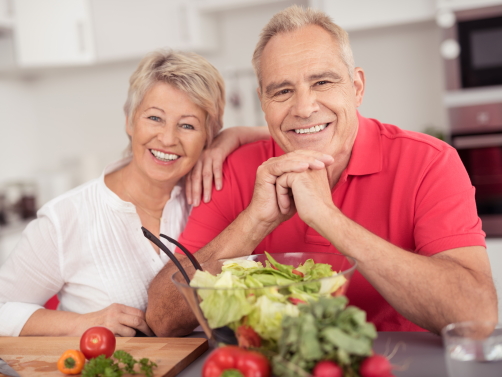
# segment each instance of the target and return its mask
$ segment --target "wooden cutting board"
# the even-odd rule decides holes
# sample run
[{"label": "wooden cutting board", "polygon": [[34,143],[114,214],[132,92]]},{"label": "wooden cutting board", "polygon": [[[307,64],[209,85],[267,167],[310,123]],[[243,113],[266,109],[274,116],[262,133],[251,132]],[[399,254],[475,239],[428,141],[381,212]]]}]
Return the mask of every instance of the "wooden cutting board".
[{"label": "wooden cutting board", "polygon": [[[76,337],[0,337],[0,357],[22,376],[64,376],[57,368],[57,361],[66,349],[79,349],[80,338]],[[136,359],[147,357],[158,365],[154,370],[154,376],[164,376],[171,377],[177,374],[208,349],[208,341],[203,338],[117,338],[116,350],[124,350],[132,355]]]}]

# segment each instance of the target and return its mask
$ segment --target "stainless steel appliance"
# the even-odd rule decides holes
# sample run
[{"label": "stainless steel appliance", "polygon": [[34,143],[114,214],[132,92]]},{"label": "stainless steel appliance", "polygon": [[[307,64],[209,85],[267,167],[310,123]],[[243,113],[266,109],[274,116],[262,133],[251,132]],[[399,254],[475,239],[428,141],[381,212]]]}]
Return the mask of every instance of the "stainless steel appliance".
[{"label": "stainless steel appliance", "polygon": [[[453,22],[444,27],[442,50],[446,82],[445,104],[448,108],[452,144],[457,150],[476,189],[476,202],[479,215],[483,223],[483,229],[489,237],[502,237],[502,5],[488,7],[459,10],[454,12]],[[444,46],[449,48],[444,50]]]},{"label": "stainless steel appliance", "polygon": [[483,224],[483,229],[489,237],[502,237],[502,103],[491,104],[460,107],[450,109],[450,114],[452,134],[451,138],[452,144],[457,150],[476,189],[476,203],[478,212]]}]

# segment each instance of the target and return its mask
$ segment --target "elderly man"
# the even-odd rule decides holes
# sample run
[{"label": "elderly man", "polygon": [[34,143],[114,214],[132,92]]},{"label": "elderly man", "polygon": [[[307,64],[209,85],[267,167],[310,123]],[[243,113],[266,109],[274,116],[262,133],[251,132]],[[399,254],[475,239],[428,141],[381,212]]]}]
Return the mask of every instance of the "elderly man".
[{"label": "elderly man", "polygon": [[[197,254],[198,261],[244,256],[252,253],[308,251],[337,252],[356,258],[358,265],[347,294],[352,304],[364,309],[379,331],[438,331],[448,323],[474,319],[497,321],[497,301],[479,218],[476,214],[474,190],[455,150],[439,140],[359,116],[357,109],[363,100],[365,77],[362,68],[355,68],[347,34],[321,12],[293,6],[275,15],[263,31],[254,53],[253,62],[259,81],[258,93],[272,139],[243,147],[230,156],[224,170],[225,181],[222,191],[216,191],[211,202],[195,208],[179,241]],[[176,267],[168,263],[150,285],[146,320],[158,336],[186,335],[197,324],[187,305],[169,280]]]}]

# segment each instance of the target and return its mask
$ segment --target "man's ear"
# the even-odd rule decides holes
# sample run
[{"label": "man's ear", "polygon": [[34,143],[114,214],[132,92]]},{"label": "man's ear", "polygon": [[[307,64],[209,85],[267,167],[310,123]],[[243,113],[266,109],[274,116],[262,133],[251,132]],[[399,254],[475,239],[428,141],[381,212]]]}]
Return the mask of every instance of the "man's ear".
[{"label": "man's ear", "polygon": [[262,95],[260,85],[256,90],[258,97],[259,98],[262,110],[263,112],[263,108]]},{"label": "man's ear", "polygon": [[365,74],[362,68],[358,67],[357,66],[354,70],[354,80],[353,82],[355,91],[356,99],[356,106],[359,107],[362,103],[364,94],[365,86]]}]

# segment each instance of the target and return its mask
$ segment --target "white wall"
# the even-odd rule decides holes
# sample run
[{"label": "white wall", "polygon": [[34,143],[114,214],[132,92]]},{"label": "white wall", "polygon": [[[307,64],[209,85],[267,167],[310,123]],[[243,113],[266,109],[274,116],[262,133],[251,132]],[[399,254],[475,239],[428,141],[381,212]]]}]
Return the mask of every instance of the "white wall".
[{"label": "white wall", "polygon": [[25,81],[7,78],[0,78],[0,162],[0,180],[24,178],[31,175],[41,158],[38,148],[37,141],[40,131],[38,123],[34,111],[34,95],[31,84]]},{"label": "white wall", "polygon": [[439,53],[440,31],[434,22],[421,22],[412,24],[350,32],[349,35],[354,54],[356,65],[362,67],[366,74],[366,91],[364,100],[360,110],[361,114],[368,117],[376,118],[383,122],[394,124],[404,129],[422,132],[426,126],[433,126],[446,130],[447,126],[446,113],[442,105],[443,81],[443,75],[442,64]]}]

